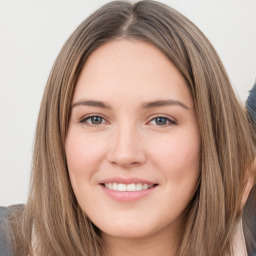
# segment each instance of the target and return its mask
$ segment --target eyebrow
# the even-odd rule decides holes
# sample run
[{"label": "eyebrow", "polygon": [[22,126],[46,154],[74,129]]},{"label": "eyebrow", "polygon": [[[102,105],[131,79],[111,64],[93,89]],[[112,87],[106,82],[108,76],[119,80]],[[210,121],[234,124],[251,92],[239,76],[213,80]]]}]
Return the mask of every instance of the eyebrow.
[{"label": "eyebrow", "polygon": [[[158,100],[150,102],[147,102],[142,104],[142,108],[147,109],[160,107],[165,106],[179,106],[187,110],[191,109],[183,103],[179,101],[170,99],[166,100]],[[88,106],[97,107],[105,109],[111,109],[111,106],[101,101],[93,100],[79,100],[79,101],[73,104],[72,103],[72,108],[78,106]]]},{"label": "eyebrow", "polygon": [[168,100],[159,100],[151,102],[148,102],[143,104],[143,108],[147,109],[152,108],[160,107],[165,106],[179,106],[185,109],[189,110],[190,108],[183,103],[179,101],[170,99]]},{"label": "eyebrow", "polygon": [[72,103],[72,108],[78,106],[82,105],[83,106],[88,106],[97,107],[105,109],[111,109],[111,107],[110,106],[106,104],[101,101],[91,100],[79,100],[79,101],[73,104]]}]

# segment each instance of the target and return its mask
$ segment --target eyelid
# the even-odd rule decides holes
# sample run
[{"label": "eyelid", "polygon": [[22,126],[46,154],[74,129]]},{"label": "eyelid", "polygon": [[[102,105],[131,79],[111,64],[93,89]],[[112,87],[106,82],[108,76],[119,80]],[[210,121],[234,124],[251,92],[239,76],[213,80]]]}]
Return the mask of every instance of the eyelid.
[{"label": "eyelid", "polygon": [[[95,113],[91,114],[89,114],[82,117],[79,121],[79,123],[86,123],[86,120],[92,117],[100,117],[105,120],[106,124],[108,122],[105,117],[101,114]],[[96,124],[91,124],[87,123],[87,125],[92,126],[98,126],[102,124],[94,125]],[[104,122],[103,124],[105,124]]]},{"label": "eyelid", "polygon": [[155,119],[160,117],[163,118],[167,119],[169,122],[169,124],[163,125],[156,125],[160,127],[160,126],[164,127],[172,125],[176,125],[177,123],[177,121],[173,118],[169,116],[167,116],[164,114],[156,114],[158,115],[151,116],[150,119],[147,123],[148,123]]}]

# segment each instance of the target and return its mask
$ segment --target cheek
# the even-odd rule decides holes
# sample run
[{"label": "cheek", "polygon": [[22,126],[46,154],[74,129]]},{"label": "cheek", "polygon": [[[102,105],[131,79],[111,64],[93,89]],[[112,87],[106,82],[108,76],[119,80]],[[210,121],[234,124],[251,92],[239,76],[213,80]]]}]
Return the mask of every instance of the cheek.
[{"label": "cheek", "polygon": [[[162,174],[165,191],[163,199],[169,212],[173,212],[173,216],[179,216],[181,212],[183,212],[191,200],[196,190],[200,174],[200,140],[197,136],[193,137],[185,136],[173,136],[173,137],[160,144],[154,148],[154,163],[156,168],[161,171]],[[175,204],[175,210],[173,207]]]},{"label": "cheek", "polygon": [[81,206],[84,210],[86,205],[94,205],[93,197],[88,197],[85,195],[90,195],[90,190],[87,189],[94,185],[95,185],[93,179],[94,175],[99,169],[105,154],[104,146],[101,139],[97,139],[93,136],[84,135],[80,130],[70,129],[66,141],[65,150],[66,154],[68,170],[73,190],[78,201]]},{"label": "cheek", "polygon": [[92,175],[90,174],[97,169],[97,166],[101,161],[104,155],[104,145],[102,144],[102,140],[97,140],[92,136],[86,136],[76,135],[80,133],[70,131],[68,135],[66,140],[66,144],[65,148],[68,167],[70,175],[80,176],[80,177]]},{"label": "cheek", "polygon": [[155,166],[158,166],[158,169],[162,170],[163,174],[167,178],[167,182],[174,183],[180,183],[180,185],[187,183],[192,185],[193,181],[197,180],[199,176],[201,147],[200,146],[200,138],[196,131],[194,134],[193,132],[187,133],[181,131],[180,133],[176,133],[168,137],[164,140],[156,141],[152,149],[151,154]]}]

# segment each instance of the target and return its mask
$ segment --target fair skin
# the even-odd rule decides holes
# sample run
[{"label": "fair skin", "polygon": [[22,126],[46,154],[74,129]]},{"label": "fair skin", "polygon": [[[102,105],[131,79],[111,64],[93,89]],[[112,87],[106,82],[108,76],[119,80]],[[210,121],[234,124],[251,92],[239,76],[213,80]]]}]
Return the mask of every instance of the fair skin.
[{"label": "fair skin", "polygon": [[71,115],[65,148],[70,179],[76,197],[80,206],[90,219],[101,231],[102,238],[110,252],[112,256],[139,255],[153,255],[170,256],[175,255],[182,236],[184,221],[184,210],[194,195],[200,174],[200,135],[192,97],[185,80],[173,64],[160,50],[149,44],[142,42],[121,39],[107,43],[95,50],[85,63],[78,80],[73,97]]}]

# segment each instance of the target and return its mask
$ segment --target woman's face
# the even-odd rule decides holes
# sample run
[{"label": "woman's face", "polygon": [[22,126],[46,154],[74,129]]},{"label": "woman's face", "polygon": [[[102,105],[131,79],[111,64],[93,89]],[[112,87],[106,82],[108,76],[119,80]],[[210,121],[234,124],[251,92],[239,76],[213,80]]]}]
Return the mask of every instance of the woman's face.
[{"label": "woman's face", "polygon": [[71,183],[78,203],[94,224],[102,231],[105,236],[116,237],[137,238],[173,232],[181,228],[184,216],[183,212],[194,194],[200,173],[200,134],[190,91],[184,79],[176,68],[162,52],[153,46],[143,42],[123,40],[115,40],[104,45],[94,51],[85,64],[79,77],[73,97],[71,118],[65,147],[68,167]]}]

